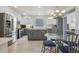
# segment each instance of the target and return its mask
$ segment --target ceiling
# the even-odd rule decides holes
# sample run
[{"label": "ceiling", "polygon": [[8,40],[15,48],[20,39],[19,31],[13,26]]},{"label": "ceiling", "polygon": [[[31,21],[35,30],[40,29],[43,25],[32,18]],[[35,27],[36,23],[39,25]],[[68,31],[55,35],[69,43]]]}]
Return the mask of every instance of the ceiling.
[{"label": "ceiling", "polygon": [[49,15],[49,13],[53,10],[57,8],[63,10],[67,11],[66,12],[75,7],[73,6],[11,6],[11,8],[15,9],[15,10],[23,15]]}]

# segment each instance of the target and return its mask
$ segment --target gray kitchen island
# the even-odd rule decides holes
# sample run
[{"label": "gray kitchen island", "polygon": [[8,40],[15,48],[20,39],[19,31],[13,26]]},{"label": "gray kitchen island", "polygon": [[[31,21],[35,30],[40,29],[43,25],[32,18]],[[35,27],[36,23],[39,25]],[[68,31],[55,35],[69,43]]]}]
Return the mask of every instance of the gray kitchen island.
[{"label": "gray kitchen island", "polygon": [[46,29],[42,29],[38,28],[40,29],[34,28],[31,28],[27,29],[28,40],[42,40],[44,38],[44,34],[48,31]]}]

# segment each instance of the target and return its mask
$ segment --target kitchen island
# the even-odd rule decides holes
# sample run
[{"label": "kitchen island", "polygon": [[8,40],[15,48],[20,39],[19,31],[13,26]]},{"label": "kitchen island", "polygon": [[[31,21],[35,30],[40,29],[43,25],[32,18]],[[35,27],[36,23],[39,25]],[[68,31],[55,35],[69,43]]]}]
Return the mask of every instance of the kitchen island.
[{"label": "kitchen island", "polygon": [[42,28],[28,28],[27,30],[28,40],[42,40],[44,37],[44,35],[47,31],[47,29],[45,28],[40,29]]}]

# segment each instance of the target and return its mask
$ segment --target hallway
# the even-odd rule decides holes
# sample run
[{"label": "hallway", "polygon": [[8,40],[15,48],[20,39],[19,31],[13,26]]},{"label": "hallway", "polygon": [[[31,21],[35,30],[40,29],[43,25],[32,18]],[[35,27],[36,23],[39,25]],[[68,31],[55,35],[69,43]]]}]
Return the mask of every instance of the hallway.
[{"label": "hallway", "polygon": [[23,36],[25,37],[20,38],[18,41],[13,44],[14,45],[9,46],[8,51],[10,53],[40,53],[41,51],[42,45],[42,41],[29,41],[27,40],[27,36]]}]

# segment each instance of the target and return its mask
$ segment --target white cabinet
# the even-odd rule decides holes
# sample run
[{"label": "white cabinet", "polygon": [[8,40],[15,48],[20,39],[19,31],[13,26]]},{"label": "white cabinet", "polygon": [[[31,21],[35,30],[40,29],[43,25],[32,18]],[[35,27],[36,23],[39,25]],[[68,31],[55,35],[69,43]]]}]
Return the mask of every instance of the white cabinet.
[{"label": "white cabinet", "polygon": [[0,53],[8,53],[8,42],[12,40],[12,38],[0,38]]},{"label": "white cabinet", "polygon": [[8,43],[4,43],[0,45],[0,53],[8,53]]},{"label": "white cabinet", "polygon": [[67,24],[69,24],[69,29],[75,29],[76,27],[76,17],[75,12],[68,14],[67,17]]}]

